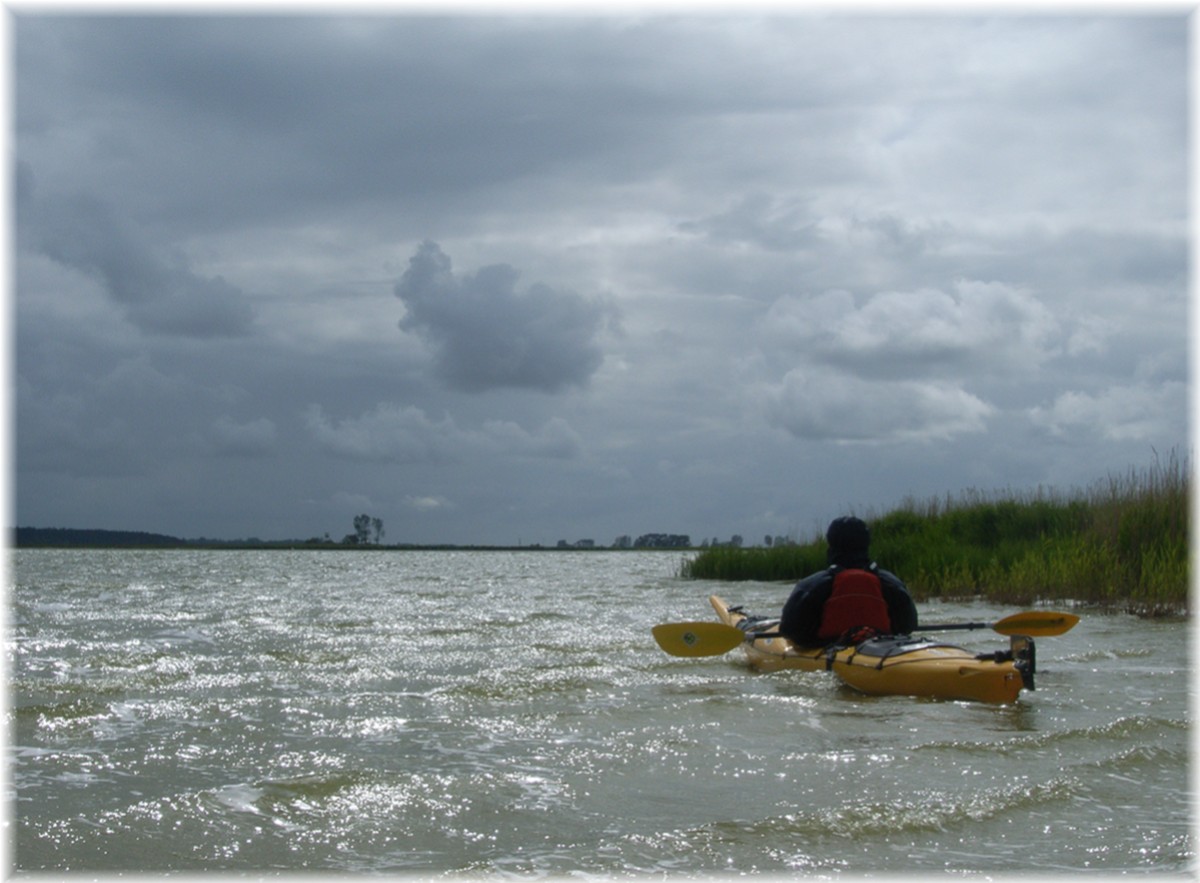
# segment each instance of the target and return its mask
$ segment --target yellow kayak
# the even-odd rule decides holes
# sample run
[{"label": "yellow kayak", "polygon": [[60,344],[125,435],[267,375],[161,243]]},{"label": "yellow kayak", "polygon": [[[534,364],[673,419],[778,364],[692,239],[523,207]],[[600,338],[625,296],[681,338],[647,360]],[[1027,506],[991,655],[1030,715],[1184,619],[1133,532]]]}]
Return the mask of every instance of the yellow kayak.
[{"label": "yellow kayak", "polygon": [[879,636],[848,647],[799,647],[783,636],[753,638],[756,632],[773,632],[779,620],[757,619],[738,607],[730,607],[722,597],[712,595],[709,600],[721,621],[747,633],[742,646],[750,665],[761,671],[796,669],[807,671],[828,670],[852,688],[871,695],[903,695],[1000,703],[1014,702],[1022,689],[1033,689],[1034,645],[1030,637],[1012,636],[1009,651],[980,655],[961,647],[909,636]]}]

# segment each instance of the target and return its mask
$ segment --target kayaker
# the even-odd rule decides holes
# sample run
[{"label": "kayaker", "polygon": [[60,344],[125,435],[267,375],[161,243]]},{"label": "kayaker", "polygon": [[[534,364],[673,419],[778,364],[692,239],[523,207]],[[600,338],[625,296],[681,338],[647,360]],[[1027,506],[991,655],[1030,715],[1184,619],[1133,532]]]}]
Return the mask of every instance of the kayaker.
[{"label": "kayaker", "polygon": [[800,646],[815,646],[829,644],[863,629],[885,634],[909,634],[917,625],[917,610],[905,585],[895,574],[879,568],[869,557],[870,532],[864,521],[852,516],[836,518],[827,529],[829,567],[797,582],[783,609],[778,631]]}]

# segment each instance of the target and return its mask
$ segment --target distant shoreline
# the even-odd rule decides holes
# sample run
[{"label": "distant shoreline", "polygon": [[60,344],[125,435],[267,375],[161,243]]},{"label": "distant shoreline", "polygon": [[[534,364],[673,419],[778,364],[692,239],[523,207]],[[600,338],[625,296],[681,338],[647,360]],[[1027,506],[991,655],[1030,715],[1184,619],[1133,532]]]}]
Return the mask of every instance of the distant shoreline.
[{"label": "distant shoreline", "polygon": [[327,550],[364,552],[377,551],[542,551],[565,552],[614,551],[694,551],[691,547],[664,548],[651,546],[624,548],[598,546],[588,547],[533,544],[518,545],[432,544],[350,544],[325,540],[260,540],[255,538],[234,540],[188,539],[149,532],[93,529],[17,527],[10,530],[10,549],[61,549],[198,550]]}]

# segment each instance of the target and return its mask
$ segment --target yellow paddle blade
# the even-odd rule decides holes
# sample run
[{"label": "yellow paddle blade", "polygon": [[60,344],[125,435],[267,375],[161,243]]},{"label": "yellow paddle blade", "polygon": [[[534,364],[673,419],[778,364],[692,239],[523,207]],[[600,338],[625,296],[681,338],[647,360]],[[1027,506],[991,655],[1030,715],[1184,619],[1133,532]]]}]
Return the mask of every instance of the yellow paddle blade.
[{"label": "yellow paddle blade", "polygon": [[1000,634],[1012,636],[1044,637],[1061,635],[1073,628],[1079,621],[1079,617],[1073,614],[1053,611],[1026,611],[1003,618],[992,625],[993,630]]},{"label": "yellow paddle blade", "polygon": [[670,655],[682,657],[697,657],[721,655],[735,648],[741,644],[745,636],[741,630],[735,627],[715,622],[684,622],[655,625],[652,629],[653,635],[660,648]]}]

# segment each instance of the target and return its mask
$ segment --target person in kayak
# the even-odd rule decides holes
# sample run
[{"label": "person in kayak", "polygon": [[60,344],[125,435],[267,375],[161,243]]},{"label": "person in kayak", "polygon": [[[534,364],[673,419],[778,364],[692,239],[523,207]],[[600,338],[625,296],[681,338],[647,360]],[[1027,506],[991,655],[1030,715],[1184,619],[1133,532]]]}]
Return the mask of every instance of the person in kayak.
[{"label": "person in kayak", "polygon": [[866,524],[854,516],[836,518],[828,527],[827,534],[829,567],[799,581],[784,605],[778,631],[800,646],[809,647],[832,643],[855,633],[909,634],[917,625],[917,610],[905,585],[895,574],[879,568],[869,557],[870,532]]}]

